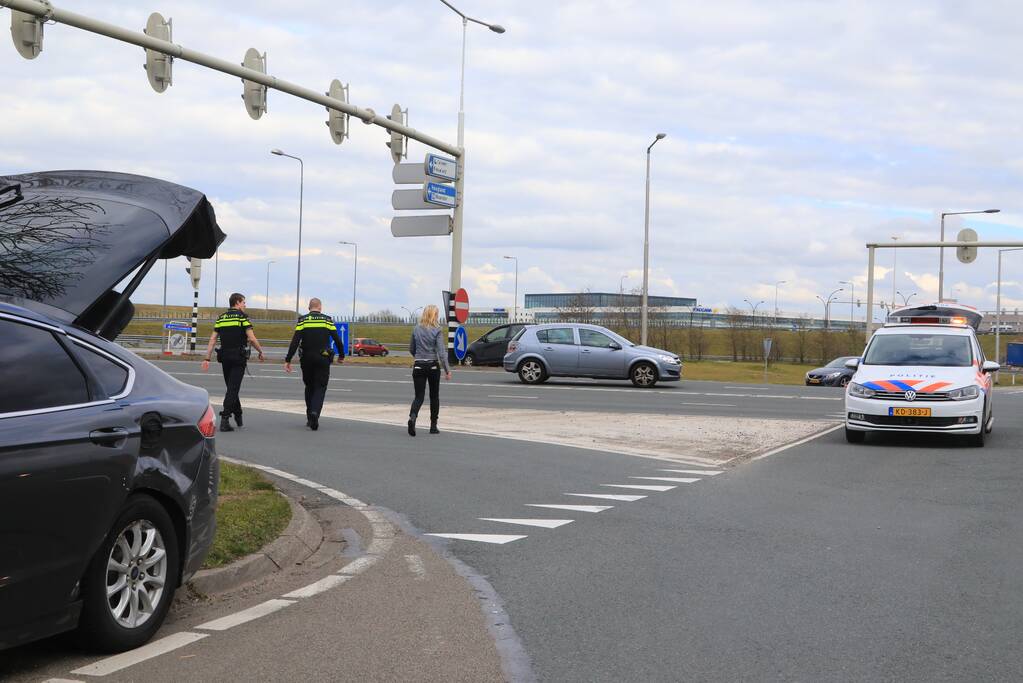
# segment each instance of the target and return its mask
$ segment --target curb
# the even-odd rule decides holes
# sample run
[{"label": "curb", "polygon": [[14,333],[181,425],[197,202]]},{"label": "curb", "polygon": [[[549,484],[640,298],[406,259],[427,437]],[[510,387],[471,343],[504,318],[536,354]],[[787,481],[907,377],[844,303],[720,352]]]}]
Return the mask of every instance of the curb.
[{"label": "curb", "polygon": [[257,552],[237,560],[226,566],[198,571],[187,584],[193,591],[206,595],[226,592],[259,580],[308,559],[320,546],[324,537],[320,524],[305,508],[293,499],[278,491],[288,501],[292,511],[292,517],[284,532],[276,539]]}]

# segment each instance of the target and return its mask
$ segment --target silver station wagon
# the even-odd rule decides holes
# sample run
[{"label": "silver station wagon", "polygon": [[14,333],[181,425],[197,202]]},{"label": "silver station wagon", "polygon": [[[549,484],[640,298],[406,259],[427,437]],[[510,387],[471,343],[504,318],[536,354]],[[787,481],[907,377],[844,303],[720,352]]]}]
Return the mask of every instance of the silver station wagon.
[{"label": "silver station wagon", "polygon": [[676,354],[652,347],[637,345],[607,329],[596,325],[566,323],[538,325],[526,327],[510,342],[503,363],[505,371],[517,373],[522,383],[539,384],[551,377],[583,377],[600,379],[631,380],[636,387],[651,387],[659,381],[677,381],[681,380],[682,362]]}]

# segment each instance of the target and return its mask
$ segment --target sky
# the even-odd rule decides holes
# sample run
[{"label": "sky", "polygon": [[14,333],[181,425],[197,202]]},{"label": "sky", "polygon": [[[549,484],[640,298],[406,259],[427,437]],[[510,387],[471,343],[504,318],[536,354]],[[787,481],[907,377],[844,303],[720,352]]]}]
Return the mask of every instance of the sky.
[{"label": "sky", "polygon": [[[1000,214],[946,218],[948,238],[970,226],[985,240],[1023,240],[1023,213],[1018,192],[1023,171],[1023,17],[1015,3],[796,1],[757,2],[458,0],[464,13],[507,28],[503,35],[469,24],[465,77],[466,176],[463,281],[473,308],[513,307],[517,256],[519,307],[526,292],[635,291],[642,285],[646,148],[660,131],[668,135],[651,150],[650,294],[696,297],[703,306],[772,309],[776,290],[781,311],[823,315],[822,299],[841,287],[832,316],[847,317],[851,301],[866,300],[867,242],[937,240],[940,212],[1000,208]],[[39,58],[24,61],[0,33],[0,175],[85,167],[155,176],[205,191],[228,238],[221,248],[217,279],[220,306],[232,290],[246,293],[250,308],[265,307],[269,261],[269,306],[288,309],[295,306],[299,210],[299,164],[269,153],[275,147],[304,160],[301,298],[319,296],[327,313],[348,315],[352,305],[354,250],[341,241],[358,242],[358,313],[435,304],[449,283],[450,238],[392,238],[391,167],[387,131],[352,119],[350,140],[335,146],[327,132],[323,107],[270,90],[267,113],[257,122],[244,113],[239,79],[178,60],[171,88],[159,95],[147,83],[142,49],[64,25],[49,24]],[[171,0],[144,9],[136,3],[60,0],[57,7],[140,31],[151,9],[173,19],[175,43],[239,63],[249,46],[268,53],[269,74],[323,92],[334,77],[350,84],[350,102],[384,113],[396,103],[409,110],[409,126],[446,141],[456,142],[462,24],[439,0],[251,2]],[[916,302],[937,299],[937,250],[906,250],[877,252],[876,296],[889,302],[893,287]],[[946,296],[985,309],[995,308],[996,252],[985,250],[968,266],[946,251]],[[1023,252],[1003,254],[1003,308],[1023,308]],[[180,259],[169,263],[168,303],[191,304],[191,285]],[[132,299],[157,304],[163,297],[163,269],[156,267]],[[213,263],[205,265],[200,303],[214,305]],[[412,141],[407,159],[419,161],[430,149]]]}]

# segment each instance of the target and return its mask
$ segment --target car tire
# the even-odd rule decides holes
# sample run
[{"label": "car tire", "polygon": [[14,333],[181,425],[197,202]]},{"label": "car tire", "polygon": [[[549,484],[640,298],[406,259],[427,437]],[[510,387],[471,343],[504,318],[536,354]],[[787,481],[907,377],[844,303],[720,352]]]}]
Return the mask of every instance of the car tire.
[{"label": "car tire", "polygon": [[640,362],[633,366],[629,373],[629,377],[634,386],[642,388],[649,388],[654,386],[658,380],[658,375],[656,367],[653,364],[645,362]]},{"label": "car tire", "polygon": [[463,361],[463,365],[471,367],[476,365],[476,360],[474,354],[468,353],[465,357]]},{"label": "car tire", "polygon": [[[80,637],[91,647],[104,652],[118,652],[136,648],[148,642],[161,626],[170,607],[180,577],[178,538],[170,516],[161,504],[148,495],[136,494],[129,498],[89,565],[82,581],[82,608],[79,630]],[[109,568],[113,565],[122,565],[125,571]],[[108,599],[110,588],[116,589]]]},{"label": "car tire", "polygon": [[523,361],[519,366],[517,371],[520,381],[526,384],[540,384],[547,380],[547,372],[542,363],[538,360],[530,358]]},{"label": "car tire", "polygon": [[846,376],[844,376],[840,378],[839,383],[838,385],[843,388],[844,388],[849,384],[850,380],[850,378]]},{"label": "car tire", "polygon": [[984,447],[986,439],[986,428],[982,427],[979,432],[968,437],[969,442],[972,446],[980,448]]},{"label": "car tire", "polygon": [[866,434],[864,431],[852,430],[847,427],[845,430],[845,438],[848,443],[856,444],[864,442]]},{"label": "car tire", "polygon": [[364,352],[361,350],[357,350],[355,354],[358,357],[362,357],[364,356]]},{"label": "car tire", "polygon": [[388,350],[384,350],[383,352],[382,350],[381,356],[384,357],[388,356],[389,352]]}]

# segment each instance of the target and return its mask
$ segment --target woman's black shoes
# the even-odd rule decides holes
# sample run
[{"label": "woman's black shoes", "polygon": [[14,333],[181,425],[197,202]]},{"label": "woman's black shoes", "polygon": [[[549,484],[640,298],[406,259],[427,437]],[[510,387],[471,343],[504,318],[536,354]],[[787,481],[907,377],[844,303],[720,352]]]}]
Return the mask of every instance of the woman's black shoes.
[{"label": "woman's black shoes", "polygon": [[409,436],[416,437],[415,420],[409,420],[407,425],[408,431]]},{"label": "woman's black shoes", "polygon": [[437,426],[437,421],[432,421],[431,424],[429,432],[431,434],[440,434],[439,430]]}]

